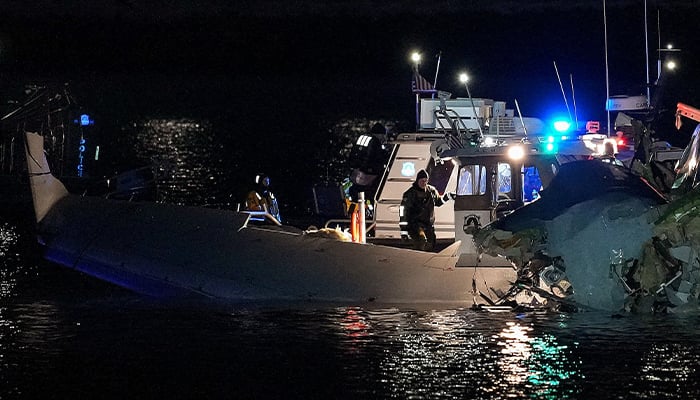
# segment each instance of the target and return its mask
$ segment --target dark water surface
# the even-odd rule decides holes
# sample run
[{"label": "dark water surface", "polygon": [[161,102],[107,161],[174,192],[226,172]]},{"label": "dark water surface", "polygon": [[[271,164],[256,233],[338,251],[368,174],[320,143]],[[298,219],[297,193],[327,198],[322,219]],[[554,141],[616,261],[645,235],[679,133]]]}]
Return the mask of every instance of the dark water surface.
[{"label": "dark water surface", "polygon": [[3,216],[0,224],[0,399],[57,398],[265,398],[480,399],[530,398],[547,399],[622,399],[697,398],[700,394],[700,339],[697,315],[615,316],[590,312],[570,315],[544,314],[486,313],[469,310],[469,305],[271,304],[173,304],[134,295],[41,260],[26,218]]}]

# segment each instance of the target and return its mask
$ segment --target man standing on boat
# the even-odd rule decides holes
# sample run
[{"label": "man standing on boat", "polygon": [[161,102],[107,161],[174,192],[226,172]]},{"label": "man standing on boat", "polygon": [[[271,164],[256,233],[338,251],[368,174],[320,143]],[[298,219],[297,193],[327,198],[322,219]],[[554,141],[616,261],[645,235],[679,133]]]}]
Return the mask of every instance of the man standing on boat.
[{"label": "man standing on boat", "polygon": [[400,227],[402,239],[412,239],[414,249],[424,251],[431,251],[435,248],[436,238],[434,227],[435,216],[434,213],[434,207],[442,205],[455,196],[448,193],[441,197],[435,187],[428,184],[429,179],[428,174],[425,170],[420,170],[417,174],[414,182],[410,188],[404,192],[400,208]]},{"label": "man standing on boat", "polygon": [[274,217],[281,223],[281,218],[278,203],[276,198],[270,189],[270,177],[263,173],[256,175],[255,180],[256,188],[248,193],[246,200],[246,209],[250,211],[266,211]]}]

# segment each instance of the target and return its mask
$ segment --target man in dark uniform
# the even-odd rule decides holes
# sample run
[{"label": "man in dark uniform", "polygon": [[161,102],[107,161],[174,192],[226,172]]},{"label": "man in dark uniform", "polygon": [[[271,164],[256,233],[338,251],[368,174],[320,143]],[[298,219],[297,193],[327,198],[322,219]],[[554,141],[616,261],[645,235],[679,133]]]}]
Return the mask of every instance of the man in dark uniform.
[{"label": "man in dark uniform", "polygon": [[442,205],[454,196],[447,193],[441,197],[436,188],[428,184],[428,173],[424,170],[420,170],[417,174],[414,182],[408,190],[404,192],[400,208],[400,227],[402,239],[412,239],[414,250],[431,251],[435,248],[436,236],[433,224],[435,219],[434,211],[434,207]]}]

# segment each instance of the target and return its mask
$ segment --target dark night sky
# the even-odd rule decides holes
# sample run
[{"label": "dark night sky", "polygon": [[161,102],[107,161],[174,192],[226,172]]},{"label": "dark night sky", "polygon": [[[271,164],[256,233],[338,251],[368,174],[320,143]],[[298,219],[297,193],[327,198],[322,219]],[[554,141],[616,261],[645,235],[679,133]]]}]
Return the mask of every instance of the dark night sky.
[{"label": "dark night sky", "polygon": [[[471,76],[471,95],[506,101],[511,108],[517,98],[524,115],[546,117],[554,109],[563,115],[566,110],[553,65],[556,61],[571,106],[570,75],[574,80],[578,119],[605,119],[605,62],[602,1],[431,0],[381,1],[360,0],[312,1],[267,0],[233,1],[136,0],[59,2],[55,0],[7,1],[0,2],[0,96],[3,102],[29,83],[45,84],[69,82],[77,99],[99,122],[99,134],[108,141],[119,137],[121,127],[141,118],[204,118],[226,134],[236,152],[227,155],[237,167],[234,178],[246,181],[260,168],[287,177],[296,176],[314,179],[308,171],[329,138],[324,123],[350,117],[411,122],[414,114],[409,53],[420,49],[426,57],[420,71],[430,80],[434,79],[437,52],[443,52],[437,87],[462,97],[467,94],[456,78],[465,69]],[[698,22],[700,17],[697,1],[649,0],[649,48],[657,49],[656,9],[660,10],[661,40],[681,48],[679,72],[669,76],[664,118],[671,136],[677,134],[671,126],[676,102],[680,101],[700,107]],[[644,1],[607,1],[610,93],[635,95],[645,93]],[[656,52],[651,50],[651,80],[656,76]],[[265,144],[267,158],[260,155],[261,143]]]},{"label": "dark night sky", "polygon": [[[516,97],[527,114],[538,114],[549,104],[564,106],[552,61],[556,61],[568,94],[571,73],[581,114],[599,115],[605,98],[605,85],[602,1],[403,1],[399,2],[347,1],[322,2],[318,1],[142,1],[130,0],[96,2],[72,1],[69,7],[58,1],[3,2],[4,23],[0,28],[0,72],[3,86],[24,80],[67,80],[96,93],[124,91],[124,81],[135,82],[139,95],[124,93],[126,103],[138,108],[153,107],[155,112],[166,112],[178,104],[193,110],[208,110],[216,104],[246,97],[248,101],[276,105],[304,98],[310,105],[349,113],[370,111],[394,114],[411,103],[409,51],[420,48],[428,57],[421,70],[432,81],[437,51],[443,54],[438,86],[463,97],[463,89],[455,80],[458,70],[467,69],[473,77],[472,92],[475,96],[498,98],[511,103]],[[608,1],[611,94],[639,94],[644,92],[643,1]],[[687,83],[696,76],[698,42],[696,26],[700,12],[693,1],[649,1],[650,47],[656,49],[656,8],[660,10],[662,40],[682,48],[681,95],[688,103],[698,97]],[[655,77],[656,54],[651,52],[651,76]]]}]

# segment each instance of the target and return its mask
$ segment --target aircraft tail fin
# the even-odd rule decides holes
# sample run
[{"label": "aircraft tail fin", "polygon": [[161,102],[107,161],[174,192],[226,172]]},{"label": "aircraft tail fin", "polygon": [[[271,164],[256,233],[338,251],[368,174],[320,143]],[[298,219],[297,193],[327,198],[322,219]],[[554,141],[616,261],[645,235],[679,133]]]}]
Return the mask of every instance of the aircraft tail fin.
[{"label": "aircraft tail fin", "polygon": [[44,138],[36,133],[26,132],[26,159],[35,213],[37,222],[41,221],[56,202],[62,198],[68,195],[68,191],[60,181],[52,175],[44,151]]}]

